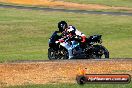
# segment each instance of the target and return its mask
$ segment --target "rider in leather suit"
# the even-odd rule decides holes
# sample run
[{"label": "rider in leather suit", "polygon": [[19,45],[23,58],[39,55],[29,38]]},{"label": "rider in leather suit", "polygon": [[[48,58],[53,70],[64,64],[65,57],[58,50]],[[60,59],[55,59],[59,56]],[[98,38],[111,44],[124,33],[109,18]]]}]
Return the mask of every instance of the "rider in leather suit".
[{"label": "rider in leather suit", "polygon": [[[77,30],[74,26],[66,24],[68,23],[64,21],[60,21],[58,24],[58,28],[60,33],[61,31],[63,38],[70,37],[76,36],[73,38],[81,38],[81,42],[80,43],[82,44],[80,45],[84,47],[85,46],[86,36],[81,32]],[[72,47],[68,48],[69,59],[73,58],[72,49],[75,47],[70,46]],[[59,39],[60,43],[61,42],[65,41],[63,39]]]}]

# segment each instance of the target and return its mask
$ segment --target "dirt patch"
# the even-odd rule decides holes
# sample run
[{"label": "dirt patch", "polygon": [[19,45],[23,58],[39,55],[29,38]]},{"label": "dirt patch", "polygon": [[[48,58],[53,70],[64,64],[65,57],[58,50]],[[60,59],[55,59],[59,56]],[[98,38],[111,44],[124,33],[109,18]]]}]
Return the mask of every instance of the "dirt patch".
[{"label": "dirt patch", "polygon": [[19,4],[34,5],[38,5],[51,7],[64,8],[72,9],[70,8],[74,9],[89,10],[107,10],[111,9],[116,10],[121,10],[132,11],[132,8],[122,7],[112,7],[103,5],[93,4],[81,4],[69,2],[60,1],[52,0],[0,0],[0,2],[12,3]]},{"label": "dirt patch", "polygon": [[79,69],[87,68],[88,69],[87,72],[89,74],[111,74],[111,73],[115,74],[120,73],[124,73],[132,75],[132,59],[130,60],[70,60],[52,61],[34,62],[13,63],[6,63],[0,64],[0,86],[18,85],[33,84],[37,84],[54,83],[76,83],[75,78],[79,71]]}]

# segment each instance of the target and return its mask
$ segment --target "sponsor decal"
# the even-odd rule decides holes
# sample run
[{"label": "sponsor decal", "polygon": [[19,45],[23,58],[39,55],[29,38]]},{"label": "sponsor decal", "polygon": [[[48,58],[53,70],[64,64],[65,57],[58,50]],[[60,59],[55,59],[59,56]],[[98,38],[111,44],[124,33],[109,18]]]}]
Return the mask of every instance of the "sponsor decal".
[{"label": "sponsor decal", "polygon": [[131,79],[131,76],[128,74],[88,74],[86,73],[86,69],[82,69],[84,70],[80,70],[80,74],[79,74],[76,76],[76,80],[78,84],[93,83],[130,83]]},{"label": "sponsor decal", "polygon": [[86,74],[84,75],[77,75],[76,79],[78,84],[93,83],[130,83],[131,79],[131,76],[128,74]]}]

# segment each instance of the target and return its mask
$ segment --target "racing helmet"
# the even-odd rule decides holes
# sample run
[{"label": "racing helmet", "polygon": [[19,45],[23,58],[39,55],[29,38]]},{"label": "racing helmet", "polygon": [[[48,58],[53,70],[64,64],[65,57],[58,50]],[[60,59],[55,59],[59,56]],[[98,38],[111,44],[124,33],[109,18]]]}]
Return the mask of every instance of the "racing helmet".
[{"label": "racing helmet", "polygon": [[67,23],[64,21],[60,21],[58,24],[59,31],[62,32],[68,27]]}]

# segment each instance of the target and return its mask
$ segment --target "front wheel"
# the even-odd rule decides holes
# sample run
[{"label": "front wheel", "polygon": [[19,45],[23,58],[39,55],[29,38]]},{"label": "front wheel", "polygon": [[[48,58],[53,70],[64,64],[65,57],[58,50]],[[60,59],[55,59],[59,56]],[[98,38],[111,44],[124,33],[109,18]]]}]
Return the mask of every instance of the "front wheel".
[{"label": "front wheel", "polygon": [[49,60],[53,60],[56,59],[56,51],[51,48],[49,48],[48,51],[48,56]]},{"label": "front wheel", "polygon": [[49,60],[53,60],[62,59],[68,59],[68,53],[66,49],[62,48],[59,50],[54,50],[53,48],[49,48],[48,51],[48,56]]},{"label": "front wheel", "polygon": [[109,58],[109,52],[104,46],[100,45],[94,45],[93,48],[92,58],[95,59],[108,58]]},{"label": "front wheel", "polygon": [[61,59],[68,59],[69,55],[67,50],[63,47],[62,46],[60,51],[61,53]]}]

